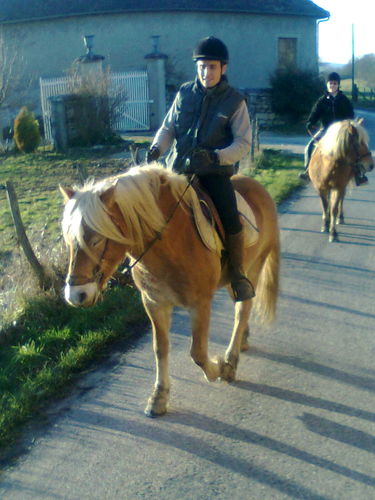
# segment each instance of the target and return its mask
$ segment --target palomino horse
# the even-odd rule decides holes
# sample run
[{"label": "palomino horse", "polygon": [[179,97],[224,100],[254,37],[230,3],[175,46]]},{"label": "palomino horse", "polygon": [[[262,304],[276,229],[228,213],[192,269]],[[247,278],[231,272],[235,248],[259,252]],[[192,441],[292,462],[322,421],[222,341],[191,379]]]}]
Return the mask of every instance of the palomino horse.
[{"label": "palomino horse", "polygon": [[312,155],[309,166],[309,175],[313,185],[320,195],[322,210],[322,223],[321,232],[329,232],[329,242],[338,240],[336,225],[344,222],[343,207],[343,202],[348,183],[354,176],[354,169],[373,170],[373,161],[368,145],[369,140],[367,133],[361,124],[363,120],[355,121],[349,120],[340,121],[332,124],[317,145]]},{"label": "palomino horse", "polygon": [[[177,175],[155,164],[149,166],[135,167],[123,174],[77,190],[61,188],[66,202],[63,219],[63,232],[70,251],[70,259],[65,291],[66,301],[75,306],[90,306],[95,303],[109,278],[127,255],[135,265],[132,269],[133,280],[141,293],[144,306],[152,324],[153,346],[156,362],[156,377],[154,389],[145,410],[147,416],[156,416],[166,413],[170,386],[168,363],[171,314],[174,306],[182,306],[190,311],[192,330],[191,357],[203,371],[208,382],[219,378],[229,381],[234,380],[244,331],[247,327],[253,300],[235,303],[235,320],[231,339],[224,358],[208,356],[208,336],[211,306],[215,290],[229,284],[228,273],[219,256],[203,245],[194,224],[190,208],[197,203],[198,197],[184,175]],[[253,210],[259,232],[257,242],[245,251],[246,273],[256,289],[255,307],[262,320],[272,320],[275,312],[278,290],[279,254],[279,237],[277,215],[273,201],[264,188],[254,180],[239,175],[233,177],[233,184]]]}]

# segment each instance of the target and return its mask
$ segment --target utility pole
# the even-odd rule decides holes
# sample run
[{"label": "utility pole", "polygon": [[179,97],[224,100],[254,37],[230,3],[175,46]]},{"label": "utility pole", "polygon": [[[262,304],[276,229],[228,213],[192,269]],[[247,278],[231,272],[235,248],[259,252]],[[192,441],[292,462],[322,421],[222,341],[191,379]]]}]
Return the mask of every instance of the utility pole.
[{"label": "utility pole", "polygon": [[357,94],[355,86],[355,80],[354,82],[355,74],[355,64],[354,45],[354,24],[352,24],[352,77],[351,75],[352,83],[352,99],[355,100],[356,100]]}]

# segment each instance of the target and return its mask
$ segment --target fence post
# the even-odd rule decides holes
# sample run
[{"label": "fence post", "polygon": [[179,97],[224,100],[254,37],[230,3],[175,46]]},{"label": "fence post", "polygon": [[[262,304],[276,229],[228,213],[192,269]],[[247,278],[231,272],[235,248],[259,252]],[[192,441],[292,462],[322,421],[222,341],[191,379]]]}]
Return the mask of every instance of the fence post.
[{"label": "fence post", "polygon": [[163,120],[166,113],[166,72],[165,63],[168,56],[159,52],[158,47],[158,37],[154,36],[154,52],[145,56],[147,68],[149,86],[150,108],[150,126],[151,130],[155,130],[159,128]]},{"label": "fence post", "polygon": [[23,249],[27,259],[38,279],[40,287],[43,289],[48,289],[51,285],[51,281],[47,276],[42,266],[39,262],[32,249],[24,228],[20,214],[17,198],[12,182],[7,181],[5,187],[10,208],[18,240]]}]

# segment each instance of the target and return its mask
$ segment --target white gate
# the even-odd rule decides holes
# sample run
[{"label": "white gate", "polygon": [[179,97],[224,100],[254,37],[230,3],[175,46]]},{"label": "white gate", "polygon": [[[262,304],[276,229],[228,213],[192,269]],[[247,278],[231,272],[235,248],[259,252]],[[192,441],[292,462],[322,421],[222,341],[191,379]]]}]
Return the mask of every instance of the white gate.
[{"label": "white gate", "polygon": [[[123,104],[120,102],[116,110],[116,118],[113,127],[116,132],[147,130],[150,129],[148,79],[146,71],[133,71],[124,73],[111,73],[108,88],[109,97],[124,96]],[[49,78],[40,78],[41,103],[44,125],[45,135],[46,139],[52,142],[51,114],[51,108],[50,97],[68,94],[71,90],[73,81],[72,77]]]}]

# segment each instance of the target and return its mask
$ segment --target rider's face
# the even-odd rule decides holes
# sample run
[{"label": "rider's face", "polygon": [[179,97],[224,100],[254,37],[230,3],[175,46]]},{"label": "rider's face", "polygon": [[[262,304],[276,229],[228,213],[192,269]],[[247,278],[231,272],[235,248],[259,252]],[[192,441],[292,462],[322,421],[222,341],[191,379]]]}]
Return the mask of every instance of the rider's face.
[{"label": "rider's face", "polygon": [[330,94],[335,95],[336,95],[339,89],[339,82],[334,80],[327,82],[327,89]]},{"label": "rider's face", "polygon": [[197,60],[197,71],[198,77],[200,82],[204,88],[209,88],[213,87],[219,83],[223,74],[224,74],[227,68],[227,65],[215,60]]}]

